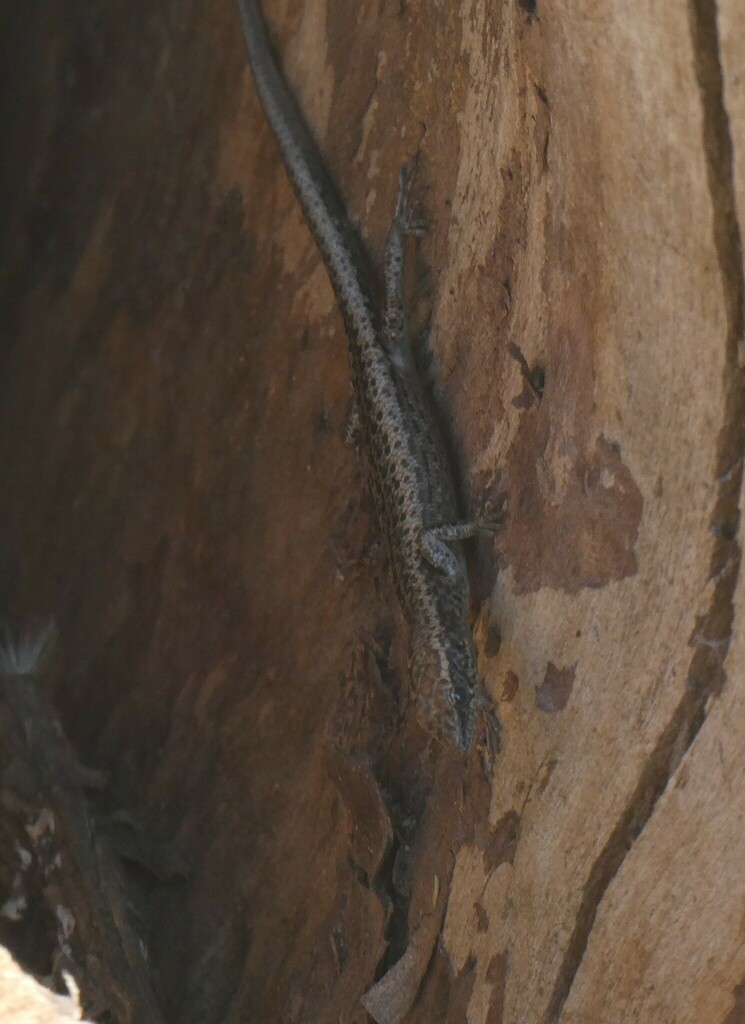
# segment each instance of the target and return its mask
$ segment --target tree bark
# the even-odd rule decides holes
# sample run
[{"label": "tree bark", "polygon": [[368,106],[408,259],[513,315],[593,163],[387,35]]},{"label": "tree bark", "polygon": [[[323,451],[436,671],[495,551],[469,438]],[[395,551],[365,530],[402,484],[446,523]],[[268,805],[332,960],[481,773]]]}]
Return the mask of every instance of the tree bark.
[{"label": "tree bark", "polygon": [[419,737],[407,711],[405,646],[359,460],[341,441],[350,395],[342,326],[324,270],[281,167],[252,86],[233,2],[51,2],[2,14],[1,358],[2,611],[16,623],[53,613],[63,641],[56,707],[82,762],[111,774],[108,809],[127,808],[154,838],[178,844],[193,866],[188,879],[134,894],[150,930],[152,981],[168,1022],[392,1020],[482,1024],[735,1024],[745,1020],[745,590],[741,575],[742,458],[745,447],[745,283],[740,225],[745,217],[745,28],[736,0],[521,0],[456,4],[264,0],[277,49],[347,204],[378,259],[392,211],[399,165],[419,153],[416,194],[429,231],[412,252],[411,309],[470,505],[502,492],[507,516],[499,537],[469,549],[480,672],[504,722],[502,750],[491,772],[478,750],[465,764]]}]

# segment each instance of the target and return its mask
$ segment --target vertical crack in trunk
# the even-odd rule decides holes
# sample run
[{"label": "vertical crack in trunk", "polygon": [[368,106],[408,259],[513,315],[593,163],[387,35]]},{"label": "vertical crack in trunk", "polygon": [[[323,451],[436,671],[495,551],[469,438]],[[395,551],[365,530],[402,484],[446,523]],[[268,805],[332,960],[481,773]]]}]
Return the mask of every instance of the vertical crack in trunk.
[{"label": "vertical crack in trunk", "polygon": [[716,0],[689,0],[689,12],[696,74],[703,108],[703,138],[708,184],[712,202],[713,222],[712,227],[727,316],[725,348],[724,414],[718,442],[716,481],[718,492],[712,531],[717,539],[713,552],[712,577],[716,582],[710,613],[698,634],[704,641],[699,645],[717,650],[721,661],[729,646],[733,615],[733,596],[739,572],[740,552],[737,536],[739,521],[739,500],[743,471],[742,461],[745,448],[745,376],[739,364],[739,351],[745,337],[745,284],[741,230],[738,222],[734,183],[733,148],[724,98],[724,84],[721,64]]},{"label": "vertical crack in trunk", "polygon": [[559,970],[545,1018],[546,1024],[558,1022],[584,956],[601,901],[633,845],[645,827],[670,778],[697,734],[705,718],[704,705],[708,691],[688,688],[644,766],[633,794],[604,848],[593,864],[584,887],[583,896],[576,915],[575,924]]},{"label": "vertical crack in trunk", "polygon": [[705,721],[707,700],[720,691],[725,681],[723,662],[730,645],[734,613],[734,594],[740,571],[741,553],[738,541],[739,505],[745,446],[745,377],[737,356],[745,337],[745,280],[742,262],[742,238],[738,221],[734,184],[733,147],[725,105],[716,2],[712,0],[689,0],[689,15],[696,76],[703,108],[703,138],[708,186],[712,204],[712,227],[726,311],[724,410],[717,446],[716,486],[718,490],[711,530],[714,537],[711,571],[714,588],[710,607],[697,623],[690,643],[694,648],[685,691],[675,711],[642,770],[637,787],[605,847],[590,870],[572,934],[561,965],[546,1014],[546,1024],[558,1022],[585,953],[601,900],[649,819],[668,782]]}]

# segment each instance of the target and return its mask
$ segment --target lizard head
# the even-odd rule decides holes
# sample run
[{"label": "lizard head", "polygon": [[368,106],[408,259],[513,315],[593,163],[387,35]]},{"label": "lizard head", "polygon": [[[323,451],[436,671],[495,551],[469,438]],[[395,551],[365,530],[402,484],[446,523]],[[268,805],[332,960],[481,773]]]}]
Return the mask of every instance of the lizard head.
[{"label": "lizard head", "polygon": [[419,724],[429,733],[442,742],[453,745],[464,753],[468,753],[473,745],[476,729],[476,720],[480,702],[473,649],[469,639],[461,644],[451,644],[445,649],[429,643],[413,644],[410,657],[410,677],[413,691],[415,715]]}]

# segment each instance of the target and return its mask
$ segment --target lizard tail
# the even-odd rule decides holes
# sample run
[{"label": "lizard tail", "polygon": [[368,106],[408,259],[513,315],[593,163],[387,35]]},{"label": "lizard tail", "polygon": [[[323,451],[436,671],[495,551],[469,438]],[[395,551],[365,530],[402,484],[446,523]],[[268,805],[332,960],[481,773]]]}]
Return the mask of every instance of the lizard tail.
[{"label": "lizard tail", "polygon": [[361,339],[376,336],[379,326],[378,304],[373,291],[373,283],[376,278],[370,259],[337,193],[316,143],[283,76],[272,49],[259,0],[238,0],[255,85],[268,121],[275,135],[289,179],[320,250],[350,334]]}]

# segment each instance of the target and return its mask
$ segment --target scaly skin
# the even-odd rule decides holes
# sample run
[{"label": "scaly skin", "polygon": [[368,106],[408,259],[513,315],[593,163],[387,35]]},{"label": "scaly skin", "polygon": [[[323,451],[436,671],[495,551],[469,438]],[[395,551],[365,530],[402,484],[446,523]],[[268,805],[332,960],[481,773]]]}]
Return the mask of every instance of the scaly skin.
[{"label": "scaly skin", "polygon": [[459,522],[454,474],[433,415],[416,374],[410,348],[403,298],[404,243],[406,234],[419,231],[411,218],[408,202],[411,168],[401,171],[396,209],[385,247],[383,300],[379,299],[374,268],[334,188],[317,147],[274,58],[258,0],[238,0],[257,91],[278,144],[289,177],[327,268],[344,320],[348,341],[354,399],[355,430],[366,456],[377,519],[384,538],[398,598],[408,624],[410,679],[418,721],[432,734],[467,753],[473,745],[478,711],[487,712],[492,748],[498,745],[498,722],[489,701],[480,691],[468,615],[469,593],[466,565],[459,542],[479,532],[478,524]]}]

